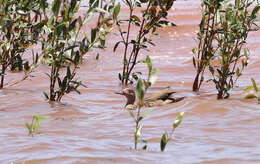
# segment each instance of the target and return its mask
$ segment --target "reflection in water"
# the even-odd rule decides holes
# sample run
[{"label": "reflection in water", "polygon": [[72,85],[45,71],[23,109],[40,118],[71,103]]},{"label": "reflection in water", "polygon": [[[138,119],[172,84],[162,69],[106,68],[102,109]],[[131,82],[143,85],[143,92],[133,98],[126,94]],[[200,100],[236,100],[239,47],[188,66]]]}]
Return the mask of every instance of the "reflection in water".
[{"label": "reflection in water", "polygon": [[[191,91],[194,74],[191,57],[191,49],[196,45],[195,36],[200,18],[200,14],[197,8],[199,1],[177,1],[175,8],[168,18],[178,25],[177,27],[167,27],[161,30],[162,38],[153,38],[157,45],[149,52],[142,52],[144,58],[148,53],[153,59],[154,66],[160,70],[158,74],[159,79],[150,92],[154,92],[167,86],[171,86],[178,93],[188,98],[178,103],[158,107],[154,107],[154,111],[144,120],[144,138],[148,140],[148,151],[133,151],[133,138],[134,124],[127,111],[123,110],[125,100],[114,92],[120,90],[118,83],[117,75],[121,68],[121,49],[115,55],[110,48],[102,54],[98,62],[91,55],[81,66],[79,78],[89,87],[81,89],[82,95],[73,94],[65,96],[62,104],[49,104],[45,102],[42,92],[48,90],[48,80],[44,72],[47,72],[47,68],[43,66],[34,73],[34,77],[15,86],[9,87],[0,91],[0,116],[1,120],[0,129],[0,163],[68,163],[209,163],[213,164],[226,163],[260,163],[260,137],[259,133],[260,116],[259,105],[253,100],[244,100],[243,88],[250,84],[250,78],[254,77],[259,82],[260,75],[254,73],[259,72],[260,57],[258,57],[260,40],[259,41],[260,32],[252,32],[249,37],[252,58],[246,71],[238,83],[240,87],[234,90],[230,99],[217,102],[215,89],[205,83],[198,95]],[[164,153],[159,152],[159,142],[162,133],[171,129],[171,125],[180,111],[187,111],[183,123],[176,131],[174,138],[168,145]],[[24,123],[31,121],[32,115],[51,115],[51,119],[42,121],[40,129],[43,133],[33,137],[27,136],[27,130]],[[112,47],[116,38],[112,35],[108,47]],[[20,77],[20,74],[11,74],[10,80]]]}]

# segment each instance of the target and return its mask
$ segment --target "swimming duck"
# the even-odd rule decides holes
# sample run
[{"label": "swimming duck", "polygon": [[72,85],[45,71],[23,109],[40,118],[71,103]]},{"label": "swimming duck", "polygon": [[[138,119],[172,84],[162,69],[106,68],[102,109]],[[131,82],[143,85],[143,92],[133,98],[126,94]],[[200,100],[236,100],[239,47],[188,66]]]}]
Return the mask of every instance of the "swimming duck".
[{"label": "swimming duck", "polygon": [[[159,106],[172,103],[178,102],[184,99],[186,97],[180,97],[176,98],[172,96],[172,94],[177,93],[167,88],[155,93],[151,94],[150,96],[145,98],[144,101],[144,106],[147,107]],[[125,108],[129,110],[133,110],[137,108],[137,106],[135,103],[136,96],[134,90],[129,88],[124,88],[122,92],[118,93],[117,91],[117,94],[123,95],[127,98],[127,102],[125,106]]]}]

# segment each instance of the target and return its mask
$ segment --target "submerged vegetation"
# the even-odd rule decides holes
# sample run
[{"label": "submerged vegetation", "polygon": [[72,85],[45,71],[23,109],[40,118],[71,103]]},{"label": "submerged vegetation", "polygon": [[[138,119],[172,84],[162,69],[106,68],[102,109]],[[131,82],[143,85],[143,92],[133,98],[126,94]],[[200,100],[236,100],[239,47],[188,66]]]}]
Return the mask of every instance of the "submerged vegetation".
[{"label": "submerged vegetation", "polygon": [[[55,0],[51,6],[52,8],[52,16],[46,20],[47,22],[44,27],[44,31],[48,38],[42,40],[42,49],[44,56],[45,61],[51,66],[51,71],[48,75],[50,80],[50,88],[49,95],[46,93],[44,93],[45,97],[51,101],[60,101],[63,95],[67,94],[73,91],[80,93],[78,89],[79,85],[80,86],[86,87],[82,82],[75,79],[76,73],[83,56],[94,48],[104,48],[105,44],[105,37],[112,27],[113,23],[110,23],[110,20],[112,20],[111,16],[105,17],[104,15],[107,13],[111,15],[109,11],[113,11],[112,9],[108,9],[106,4],[104,9],[99,7],[100,4],[104,5],[98,1],[90,1],[89,4],[90,7],[84,17],[78,16],[77,15],[81,2],[76,0],[68,1]],[[81,30],[84,25],[90,21],[95,13],[99,13],[99,17],[98,22],[96,27],[88,30],[91,32],[91,38],[89,39],[86,31],[83,38],[79,38],[79,34],[81,34]],[[62,78],[61,74],[62,68],[66,68],[66,73]]]},{"label": "submerged vegetation", "polygon": [[39,133],[40,123],[41,120],[45,120],[51,118],[47,116],[34,115],[31,123],[32,124],[26,123],[26,127],[27,127],[29,133],[27,134],[33,136],[38,133]]},{"label": "submerged vegetation", "polygon": [[246,90],[247,95],[246,93],[245,99],[252,99],[256,98],[258,100],[258,104],[260,104],[260,98],[259,96],[260,88],[258,88],[254,79],[255,78],[251,78],[252,85],[249,86],[244,89],[245,92]]}]

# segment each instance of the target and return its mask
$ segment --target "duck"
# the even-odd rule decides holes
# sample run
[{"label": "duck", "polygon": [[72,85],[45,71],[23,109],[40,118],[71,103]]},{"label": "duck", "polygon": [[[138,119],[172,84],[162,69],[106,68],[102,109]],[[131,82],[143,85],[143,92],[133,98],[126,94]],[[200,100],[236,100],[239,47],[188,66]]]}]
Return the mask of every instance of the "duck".
[{"label": "duck", "polygon": [[[184,99],[186,97],[173,97],[173,94],[177,92],[172,91],[169,87],[152,94],[144,99],[144,106],[147,107],[160,106],[172,103],[175,103],[180,101]],[[125,109],[131,110],[135,110],[137,107],[136,103],[135,105],[136,95],[134,90],[129,88],[126,88],[121,91],[123,92],[116,92],[116,94],[119,94],[125,96],[127,100],[125,107]]]}]

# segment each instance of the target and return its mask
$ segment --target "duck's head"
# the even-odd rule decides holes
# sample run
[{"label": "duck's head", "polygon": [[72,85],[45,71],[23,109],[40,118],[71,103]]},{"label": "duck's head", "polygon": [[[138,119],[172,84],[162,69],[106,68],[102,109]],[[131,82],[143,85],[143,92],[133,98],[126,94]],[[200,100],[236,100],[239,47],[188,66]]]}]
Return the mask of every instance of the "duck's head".
[{"label": "duck's head", "polygon": [[135,100],[135,91],[134,90],[129,88],[126,88],[121,91],[123,92],[116,92],[116,94],[124,95],[127,99],[127,101],[126,106],[130,104],[134,104]]}]

